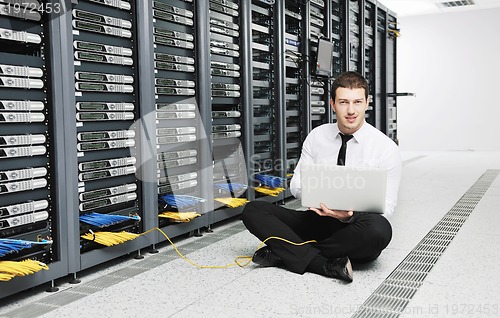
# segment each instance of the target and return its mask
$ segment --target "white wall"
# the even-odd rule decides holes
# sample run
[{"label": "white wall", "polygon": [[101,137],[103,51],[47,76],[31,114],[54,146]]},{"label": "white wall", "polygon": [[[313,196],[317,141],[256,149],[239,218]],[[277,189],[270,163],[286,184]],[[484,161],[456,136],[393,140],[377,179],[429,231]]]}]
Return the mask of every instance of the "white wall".
[{"label": "white wall", "polygon": [[403,150],[500,150],[500,8],[474,11],[403,17],[398,18],[401,34],[398,40],[398,70],[398,92],[415,92],[417,97],[398,97],[398,139]]}]

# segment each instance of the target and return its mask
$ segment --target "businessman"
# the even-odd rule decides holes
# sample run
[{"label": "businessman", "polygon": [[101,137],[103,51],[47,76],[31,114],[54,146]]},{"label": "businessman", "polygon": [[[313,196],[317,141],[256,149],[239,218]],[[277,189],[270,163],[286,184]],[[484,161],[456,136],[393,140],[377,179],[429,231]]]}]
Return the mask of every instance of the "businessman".
[{"label": "businessman", "polygon": [[256,251],[252,258],[253,262],[265,267],[274,266],[283,268],[299,274],[310,272],[350,282],[353,280],[351,261],[366,262],[376,259],[387,246],[392,238],[392,228],[386,217],[393,213],[397,203],[397,197],[401,174],[401,158],[398,146],[388,137],[365,121],[365,113],[369,107],[368,94],[368,85],[366,79],[356,72],[344,72],[332,84],[330,103],[338,122],[331,124],[324,124],[312,130],[305,139],[300,158],[293,175],[290,186],[291,193],[297,198],[301,198],[300,170],[301,164],[318,162],[357,167],[383,168],[387,170],[387,188],[385,210],[383,214],[333,210],[323,204],[319,207],[311,207],[306,211],[296,211],[266,202],[254,201],[247,204],[242,213],[242,219],[248,230],[262,241],[271,236],[280,237],[295,243],[313,240],[318,242],[299,246],[275,239],[267,240],[266,246]]}]

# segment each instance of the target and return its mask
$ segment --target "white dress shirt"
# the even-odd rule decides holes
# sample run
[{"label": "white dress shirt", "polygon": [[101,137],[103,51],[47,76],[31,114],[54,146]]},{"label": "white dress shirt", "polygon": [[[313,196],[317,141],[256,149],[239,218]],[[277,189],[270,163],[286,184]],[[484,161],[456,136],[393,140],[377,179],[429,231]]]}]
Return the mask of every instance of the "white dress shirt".
[{"label": "white dress shirt", "polygon": [[[386,217],[392,214],[397,204],[397,198],[399,186],[401,178],[402,162],[399,147],[389,138],[381,132],[365,121],[359,130],[354,133],[352,139],[347,142],[347,148],[345,166],[354,167],[382,168],[388,170],[387,179],[386,201],[384,215]],[[338,126],[335,122],[334,124],[325,124],[317,127],[310,132],[303,144],[301,156],[294,172],[290,186],[291,193],[297,198],[301,198],[300,167],[303,162],[315,163],[327,163],[336,164],[339,151],[342,143]]]}]

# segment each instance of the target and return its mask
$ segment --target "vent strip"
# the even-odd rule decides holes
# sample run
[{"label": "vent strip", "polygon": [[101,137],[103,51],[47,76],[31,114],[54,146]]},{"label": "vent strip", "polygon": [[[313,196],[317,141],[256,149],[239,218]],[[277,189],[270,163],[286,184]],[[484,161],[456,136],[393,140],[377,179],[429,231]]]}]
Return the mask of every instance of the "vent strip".
[{"label": "vent strip", "polygon": [[394,318],[399,316],[404,310],[434,266],[470,215],[484,194],[498,175],[500,171],[491,169],[486,171],[450,210],[428,233],[415,247],[395,269],[368,298],[354,314],[353,318]]},{"label": "vent strip", "polygon": [[472,0],[459,0],[457,1],[448,1],[437,3],[438,7],[449,8],[459,7],[475,5],[475,2]]}]

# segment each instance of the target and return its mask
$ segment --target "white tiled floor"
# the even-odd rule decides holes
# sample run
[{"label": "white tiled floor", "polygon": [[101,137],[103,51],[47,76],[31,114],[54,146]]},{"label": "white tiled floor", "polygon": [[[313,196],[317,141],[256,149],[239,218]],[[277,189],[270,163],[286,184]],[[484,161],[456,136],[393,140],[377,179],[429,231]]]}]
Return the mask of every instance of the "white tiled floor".
[{"label": "white tiled floor", "polygon": [[[355,267],[355,277],[352,285],[312,274],[297,275],[277,268],[260,268],[252,264],[244,268],[234,267],[227,269],[198,269],[178,259],[159,266],[46,313],[43,317],[80,317],[86,315],[94,317],[280,317],[350,317],[409,252],[487,169],[500,169],[500,152],[436,152],[430,153],[408,152],[403,154],[407,163],[404,167],[398,208],[391,220],[394,231],[392,243],[376,261],[368,265]],[[500,254],[497,247],[500,243],[500,177],[498,177],[431,272],[404,312],[401,317],[500,317]],[[204,265],[230,264],[237,255],[252,255],[259,244],[258,240],[245,230],[188,255],[191,260]],[[12,311],[29,307],[30,301],[42,302],[46,294],[21,293],[16,301],[6,304],[0,309],[0,317],[13,317]],[[199,238],[189,238],[179,243],[181,251],[184,244],[220,233],[241,221],[237,221],[215,228],[215,233]],[[82,284],[88,284],[105,273],[99,271],[82,277]],[[112,269],[116,270],[137,264],[134,260],[117,262]],[[71,293],[72,286],[65,284],[61,286],[60,296]],[[147,255],[143,262],[154,259]],[[172,249],[166,245],[161,252]]]}]

